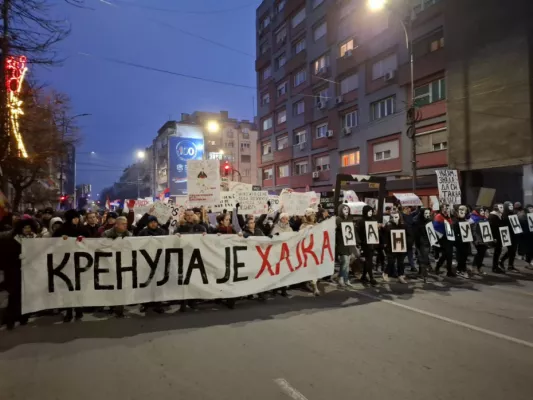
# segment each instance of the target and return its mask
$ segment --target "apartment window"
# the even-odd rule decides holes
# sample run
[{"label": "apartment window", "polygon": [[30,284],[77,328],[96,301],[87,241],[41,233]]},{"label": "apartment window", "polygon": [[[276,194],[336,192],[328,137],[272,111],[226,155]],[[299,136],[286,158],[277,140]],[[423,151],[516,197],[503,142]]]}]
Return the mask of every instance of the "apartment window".
[{"label": "apartment window", "polygon": [[276,62],[277,69],[281,68],[282,67],[286,64],[286,58],[285,53],[284,53],[277,57]]},{"label": "apartment window", "polygon": [[299,40],[294,44],[294,54],[297,54],[306,49],[306,43],[305,38],[303,38]]},{"label": "apartment window", "polygon": [[426,85],[419,87],[415,89],[415,104],[419,107],[439,101],[446,99],[446,94],[445,79],[443,78],[436,81],[434,81]]},{"label": "apartment window", "polygon": [[272,128],[273,124],[272,117],[266,118],[268,119],[263,120],[263,130],[267,130]]},{"label": "apartment window", "polygon": [[270,16],[271,15],[266,15],[261,21],[261,28],[264,29],[269,26],[271,21]]},{"label": "apartment window", "polygon": [[344,94],[354,90],[358,89],[358,75],[359,74],[355,73],[341,80],[340,85],[340,90],[341,94]]},{"label": "apartment window", "polygon": [[241,155],[241,162],[244,163],[250,163],[251,161],[251,156],[249,155]]},{"label": "apartment window", "polygon": [[343,123],[343,127],[348,128],[352,128],[357,127],[358,123],[358,112],[357,110],[344,114],[342,122]]},{"label": "apartment window", "polygon": [[286,94],[287,92],[287,82],[283,82],[277,86],[277,96],[278,98]]},{"label": "apartment window", "polygon": [[306,15],[305,11],[305,7],[304,7],[295,14],[292,18],[291,23],[291,27],[294,28],[304,21]]},{"label": "apartment window", "polygon": [[326,35],[327,31],[327,24],[325,21],[319,25],[314,29],[313,34],[314,41],[316,41]]},{"label": "apartment window", "polygon": [[271,76],[271,68],[269,65],[262,70],[261,75],[262,80],[264,81],[270,78]]},{"label": "apartment window", "polygon": [[264,106],[270,103],[270,94],[268,93],[264,93],[261,97],[261,102],[262,106]]},{"label": "apartment window", "polygon": [[444,47],[445,43],[444,38],[444,32],[443,27],[440,27],[435,30],[424,36],[416,39],[413,43],[413,52],[415,59],[422,57],[432,52],[437,51]]},{"label": "apartment window", "polygon": [[249,177],[250,175],[250,169],[244,169],[242,173],[242,177],[243,176]]},{"label": "apartment window", "polygon": [[278,150],[282,150],[288,147],[289,146],[289,142],[288,135],[284,135],[279,137],[276,139],[276,149]]},{"label": "apartment window", "polygon": [[399,158],[399,139],[391,141],[380,143],[373,145],[374,161],[383,161],[391,159]]},{"label": "apartment window", "polygon": [[322,171],[329,170],[330,168],[330,159],[328,154],[327,156],[325,156],[319,157],[315,159],[315,167],[316,171]]},{"label": "apartment window", "polygon": [[415,13],[419,13],[427,8],[432,6],[440,1],[441,0],[414,0],[413,3],[413,10]]},{"label": "apartment window", "polygon": [[395,53],[389,56],[376,62],[372,66],[372,81],[383,77],[387,73],[397,69],[397,57]]},{"label": "apartment window", "polygon": [[325,71],[329,66],[329,55],[323,55],[314,62],[314,74],[316,75],[325,72]]},{"label": "apartment window", "polygon": [[263,180],[271,180],[273,177],[273,169],[274,168],[271,167],[263,169]]},{"label": "apartment window", "polygon": [[241,149],[249,149],[250,147],[250,143],[240,143]]},{"label": "apartment window", "polygon": [[229,148],[233,148],[234,147],[234,143],[233,141],[229,141],[227,142],[225,147]]},{"label": "apartment window", "polygon": [[315,101],[317,106],[319,106],[319,104],[327,102],[329,97],[328,96],[328,88],[325,88],[321,90],[315,95]]},{"label": "apartment window", "polygon": [[286,40],[287,34],[287,30],[285,26],[276,31],[275,36],[276,42],[277,44],[281,44]]},{"label": "apartment window", "polygon": [[317,126],[316,129],[316,139],[319,139],[327,137],[328,126],[327,122],[326,124],[322,124]]},{"label": "apartment window", "polygon": [[445,141],[446,142],[433,143],[432,145],[433,151],[438,151],[447,149],[447,142]]},{"label": "apartment window", "polygon": [[294,77],[294,87],[296,87],[300,85],[306,81],[306,71],[307,70],[303,69],[299,71],[298,71]]},{"label": "apartment window", "polygon": [[278,13],[279,13],[284,9],[286,4],[286,0],[279,0],[276,4],[275,9],[277,14]]},{"label": "apartment window", "polygon": [[272,153],[272,148],[271,141],[267,141],[262,143],[262,153],[263,155],[267,155]]},{"label": "apartment window", "polygon": [[295,162],[293,171],[294,175],[303,175],[308,173],[308,162],[306,161],[302,161],[298,162]]},{"label": "apartment window", "polygon": [[226,132],[226,136],[229,138],[233,138],[234,136],[234,132],[231,130],[227,130]]},{"label": "apartment window", "polygon": [[441,38],[434,40],[430,42],[430,52],[433,52],[438,50],[444,47],[444,37],[441,37]]},{"label": "apartment window", "polygon": [[347,51],[352,51],[354,47],[354,40],[352,39],[349,40],[340,45],[340,57],[344,57],[345,56]]},{"label": "apartment window", "polygon": [[293,105],[293,115],[299,115],[304,113],[305,109],[305,102],[302,100]]},{"label": "apartment window", "polygon": [[371,103],[371,120],[376,120],[387,117],[395,112],[395,95],[390,97],[373,103]]},{"label": "apartment window", "polygon": [[280,178],[284,178],[289,176],[289,165],[287,164],[285,165],[278,166],[278,177]]},{"label": "apartment window", "polygon": [[306,131],[304,130],[300,131],[299,131],[294,134],[294,145],[298,145],[304,143],[306,143]]},{"label": "apartment window", "polygon": [[263,54],[267,53],[270,47],[268,42],[265,42],[260,45],[260,53]]},{"label": "apartment window", "polygon": [[277,113],[277,125],[285,123],[287,118],[286,111],[287,110],[282,110]]},{"label": "apartment window", "polygon": [[357,165],[360,163],[360,154],[359,150],[355,150],[357,151],[352,151],[345,153],[341,155],[341,166],[344,167],[350,166]]}]

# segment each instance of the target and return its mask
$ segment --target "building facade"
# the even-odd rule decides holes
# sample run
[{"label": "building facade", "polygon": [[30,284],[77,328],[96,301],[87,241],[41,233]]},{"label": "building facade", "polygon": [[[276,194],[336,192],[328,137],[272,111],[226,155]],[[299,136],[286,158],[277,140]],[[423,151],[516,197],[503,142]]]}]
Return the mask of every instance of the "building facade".
[{"label": "building facade", "polygon": [[410,103],[410,79],[409,56],[401,21],[412,12],[414,17],[410,31],[414,49],[416,100],[420,105],[417,135],[417,159],[420,195],[432,195],[437,193],[434,169],[447,166],[447,125],[445,95],[445,66],[442,7],[438,0],[420,0],[411,8],[400,10],[394,15],[387,11],[372,12],[367,9],[365,0],[297,0],[291,1],[265,0],[257,10],[257,70],[260,168],[264,187],[277,191],[285,187],[301,190],[329,191],[333,189],[336,173],[373,174],[391,176],[390,191],[409,191],[411,183],[403,177],[411,176],[411,140],[407,137],[406,110]]},{"label": "building facade", "polygon": [[[153,170],[152,183],[153,191],[156,195],[168,187],[168,170],[169,166],[168,157],[169,152],[168,145],[168,137],[173,136],[204,138],[204,158],[209,159],[215,159],[220,161],[221,175],[231,181],[243,182],[254,185],[258,185],[257,162],[257,129],[254,123],[247,120],[240,121],[229,117],[228,111],[221,111],[217,113],[197,111],[190,114],[182,113],[180,121],[168,121],[160,128],[151,148]],[[218,129],[206,129],[211,123]]]}]

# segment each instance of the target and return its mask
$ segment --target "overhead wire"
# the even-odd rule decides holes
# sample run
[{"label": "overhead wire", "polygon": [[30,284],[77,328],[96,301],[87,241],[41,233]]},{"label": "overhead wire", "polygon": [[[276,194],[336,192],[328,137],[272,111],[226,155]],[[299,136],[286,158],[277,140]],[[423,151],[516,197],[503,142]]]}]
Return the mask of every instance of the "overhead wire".
[{"label": "overhead wire", "polygon": [[[186,10],[172,9],[156,7],[140,4],[130,2],[126,2],[122,0],[114,0],[115,2],[122,3],[126,6],[138,8],[155,11],[159,11],[173,13],[181,14],[198,15],[210,15],[231,12],[236,11],[247,8],[257,5],[257,1],[252,2],[238,6],[230,8],[207,11],[190,11]],[[108,1],[99,0],[104,3],[109,3]]]}]

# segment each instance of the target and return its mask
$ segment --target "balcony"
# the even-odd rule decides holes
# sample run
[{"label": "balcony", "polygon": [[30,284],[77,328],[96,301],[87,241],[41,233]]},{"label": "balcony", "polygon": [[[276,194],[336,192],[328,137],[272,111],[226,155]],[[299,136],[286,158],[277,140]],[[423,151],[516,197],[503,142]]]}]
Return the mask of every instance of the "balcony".
[{"label": "balcony", "polygon": [[326,67],[320,72],[315,74],[314,71],[315,73],[314,67],[313,69],[311,79],[311,85],[316,85],[323,84],[327,81],[323,80],[331,77],[331,67]]},{"label": "balcony", "polygon": [[306,51],[307,50],[302,50],[302,51],[295,55],[291,58],[288,61],[284,66],[285,70],[285,72],[287,75],[289,74],[298,68],[300,68],[306,65],[307,56]]},{"label": "balcony", "polygon": [[274,161],[277,163],[290,160],[292,159],[292,146],[289,146],[285,148],[274,152]]},{"label": "balcony", "polygon": [[440,1],[428,7],[423,10],[416,15],[413,21],[413,25],[416,27],[444,13],[444,5],[445,1]]},{"label": "balcony", "polygon": [[[445,69],[445,48],[441,49],[427,54],[414,60],[414,80],[416,81],[427,76],[435,74]],[[410,69],[410,64],[404,64],[399,68],[398,75],[398,85],[406,85],[411,82]]]},{"label": "balcony", "polygon": [[274,186],[274,182],[273,179],[265,179],[261,182],[263,182],[262,185],[263,188],[269,187],[273,187]]},{"label": "balcony", "polygon": [[307,186],[312,186],[313,182],[312,176],[311,172],[306,174],[300,175],[295,175],[291,176],[290,183],[290,187],[294,189],[300,188],[304,188]]},{"label": "balcony", "polygon": [[[283,11],[283,20],[289,19],[294,13],[303,7],[305,7],[305,0],[289,0],[291,1],[287,1],[285,7]],[[303,23],[305,26],[305,19]]]},{"label": "balcony", "polygon": [[265,164],[274,161],[274,155],[273,153],[269,153],[267,154],[262,154],[261,156],[261,160],[262,164]]},{"label": "balcony", "polygon": [[265,53],[260,55],[256,60],[255,65],[255,69],[257,72],[261,70],[269,64],[271,60],[271,49],[268,49]]}]

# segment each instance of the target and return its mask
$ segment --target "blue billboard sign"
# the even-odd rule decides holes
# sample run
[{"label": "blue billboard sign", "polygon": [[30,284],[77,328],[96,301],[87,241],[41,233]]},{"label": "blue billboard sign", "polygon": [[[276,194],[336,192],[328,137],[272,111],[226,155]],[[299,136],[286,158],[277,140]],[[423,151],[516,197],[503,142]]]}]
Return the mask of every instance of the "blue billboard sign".
[{"label": "blue billboard sign", "polygon": [[204,151],[204,142],[203,138],[194,138],[176,137],[172,136],[168,138],[169,160],[168,170],[170,195],[180,195],[187,194],[187,160],[199,160],[203,159]]}]

